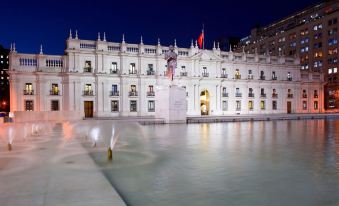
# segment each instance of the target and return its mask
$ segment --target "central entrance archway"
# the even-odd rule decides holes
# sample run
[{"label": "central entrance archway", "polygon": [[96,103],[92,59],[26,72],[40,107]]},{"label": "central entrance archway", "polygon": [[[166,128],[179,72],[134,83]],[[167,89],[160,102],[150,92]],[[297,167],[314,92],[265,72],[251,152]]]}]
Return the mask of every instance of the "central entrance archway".
[{"label": "central entrance archway", "polygon": [[200,94],[200,103],[201,115],[209,115],[210,107],[210,96],[208,90],[203,90]]}]

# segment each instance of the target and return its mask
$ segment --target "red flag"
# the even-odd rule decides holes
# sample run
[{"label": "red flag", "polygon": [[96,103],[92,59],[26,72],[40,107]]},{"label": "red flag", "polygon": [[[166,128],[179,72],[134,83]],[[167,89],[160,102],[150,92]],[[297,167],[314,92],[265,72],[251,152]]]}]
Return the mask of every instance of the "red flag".
[{"label": "red flag", "polygon": [[203,46],[204,36],[204,32],[202,31],[198,38],[198,43],[200,50]]}]

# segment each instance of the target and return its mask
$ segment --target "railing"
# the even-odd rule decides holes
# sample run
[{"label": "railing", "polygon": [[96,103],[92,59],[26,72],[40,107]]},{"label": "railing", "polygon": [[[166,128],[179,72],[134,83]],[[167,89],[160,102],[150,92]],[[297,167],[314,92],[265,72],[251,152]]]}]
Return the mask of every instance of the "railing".
[{"label": "railing", "polygon": [[50,95],[59,95],[59,91],[50,90]]},{"label": "railing", "polygon": [[235,97],[242,97],[242,93],[237,93],[236,92]]},{"label": "railing", "polygon": [[251,74],[249,74],[247,78],[248,79],[250,80],[253,79],[253,75]]},{"label": "railing", "polygon": [[129,74],[137,74],[137,70],[129,70]]},{"label": "railing", "polygon": [[288,93],[287,98],[293,98],[293,94],[289,94]]},{"label": "railing", "polygon": [[228,75],[226,74],[221,74],[221,78],[228,78]]},{"label": "railing", "polygon": [[150,108],[149,107],[148,112],[155,112],[155,109],[154,108]]},{"label": "railing", "polygon": [[265,80],[265,76],[260,76],[260,80]]},{"label": "railing", "polygon": [[261,99],[262,98],[266,98],[266,94],[260,94]]},{"label": "railing", "polygon": [[153,96],[155,96],[155,92],[153,91],[148,91],[147,94],[148,97]]},{"label": "railing", "polygon": [[185,76],[186,77],[187,76],[187,72],[180,72],[180,76]]},{"label": "railing", "polygon": [[254,93],[250,93],[249,92],[248,97],[250,97],[254,98]]},{"label": "railing", "polygon": [[241,79],[241,75],[235,75],[235,77],[233,78],[237,79]]},{"label": "railing", "polygon": [[84,73],[85,72],[91,73],[92,72],[92,68],[90,67],[85,67],[84,69]]},{"label": "railing", "polygon": [[156,73],[152,70],[147,70],[147,75],[154,75]]},{"label": "railing", "polygon": [[292,81],[292,77],[287,77],[287,81]]},{"label": "railing", "polygon": [[87,90],[83,91],[83,96],[94,96],[94,94],[93,90]]},{"label": "railing", "polygon": [[203,74],[202,72],[202,76],[205,77],[209,77],[209,73],[204,72]]},{"label": "railing", "polygon": [[118,74],[119,72],[119,70],[118,69],[114,70],[110,69],[110,74]]},{"label": "railing", "polygon": [[110,91],[110,96],[119,96],[119,91]]},{"label": "railing", "polygon": [[303,98],[307,98],[307,94],[303,94],[302,97]]},{"label": "railing", "polygon": [[129,94],[130,98],[132,96],[138,96],[138,92],[136,91],[130,91]]},{"label": "railing", "polygon": [[278,94],[274,93],[272,94],[272,98],[278,98]]},{"label": "railing", "polygon": [[236,111],[241,111],[241,108],[236,108]]},{"label": "railing", "polygon": [[314,95],[314,98],[318,98],[318,95]]},{"label": "railing", "polygon": [[228,93],[224,93],[226,92],[222,93],[222,97],[228,97],[229,96]]},{"label": "railing", "polygon": [[272,76],[272,80],[277,80],[277,77],[276,76]]},{"label": "railing", "polygon": [[23,90],[24,95],[34,95],[34,90]]}]

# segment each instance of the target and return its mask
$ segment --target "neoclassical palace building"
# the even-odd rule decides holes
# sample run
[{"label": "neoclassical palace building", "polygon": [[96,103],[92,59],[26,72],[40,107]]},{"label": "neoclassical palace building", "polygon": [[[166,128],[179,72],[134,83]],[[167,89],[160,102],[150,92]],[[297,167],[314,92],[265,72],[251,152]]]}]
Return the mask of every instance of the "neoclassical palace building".
[{"label": "neoclassical palace building", "polygon": [[[159,39],[157,45],[144,45],[141,37],[140,44],[130,44],[125,42],[124,37],[120,43],[106,41],[105,34],[102,39],[99,33],[97,41],[78,39],[78,33],[74,36],[70,33],[64,55],[45,55],[41,48],[39,54],[26,54],[18,53],[13,45],[10,54],[10,67],[8,72],[10,76],[10,87],[11,111],[76,111],[87,117],[147,116],[155,116],[157,86],[168,86],[169,82],[165,74],[167,63],[163,55],[168,51],[168,47],[161,45]],[[192,42],[190,48],[179,48],[174,41],[174,50],[179,55],[173,83],[186,89],[187,115],[225,115],[248,114],[299,113],[317,113],[323,111],[323,75],[318,73],[304,74],[300,71],[299,59],[280,56],[274,56],[229,52],[222,52],[218,46],[214,45],[212,50],[203,50],[198,48],[197,44]]]}]

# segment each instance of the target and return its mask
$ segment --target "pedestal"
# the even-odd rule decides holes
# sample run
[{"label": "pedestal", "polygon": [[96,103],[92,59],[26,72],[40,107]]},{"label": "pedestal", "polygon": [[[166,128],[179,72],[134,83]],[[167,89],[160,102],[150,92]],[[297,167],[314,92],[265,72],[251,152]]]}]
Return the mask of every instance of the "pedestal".
[{"label": "pedestal", "polygon": [[186,123],[186,93],[185,89],[174,85],[172,86],[158,86],[156,89],[156,93],[155,98],[156,96],[155,109],[155,114],[156,118],[162,118],[164,119],[166,123]]}]

